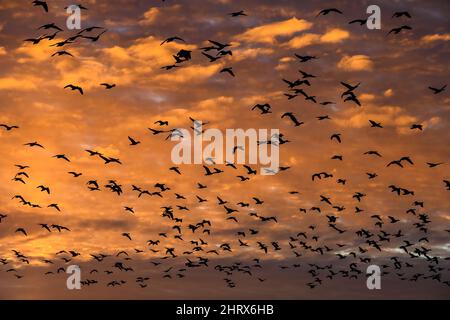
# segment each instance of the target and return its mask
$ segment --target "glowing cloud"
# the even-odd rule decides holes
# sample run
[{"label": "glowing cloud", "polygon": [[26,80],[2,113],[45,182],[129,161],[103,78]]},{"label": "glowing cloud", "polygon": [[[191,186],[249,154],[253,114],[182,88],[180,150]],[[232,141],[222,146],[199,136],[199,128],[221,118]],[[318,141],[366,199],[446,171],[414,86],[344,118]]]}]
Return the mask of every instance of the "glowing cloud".
[{"label": "glowing cloud", "polygon": [[355,55],[353,56],[344,56],[339,62],[337,66],[341,69],[348,71],[363,71],[361,70],[369,71],[373,70],[373,63],[369,56],[363,55]]},{"label": "glowing cloud", "polygon": [[158,8],[154,7],[152,7],[144,13],[144,19],[140,20],[139,23],[141,25],[145,25],[147,26],[153,24],[159,15],[160,14],[160,10]]},{"label": "glowing cloud", "polygon": [[291,39],[286,45],[291,48],[295,48],[296,49],[312,45],[322,43],[338,43],[348,38],[349,36],[349,32],[342,29],[336,28],[328,31],[323,35],[311,33],[307,33],[302,35],[297,36]]},{"label": "glowing cloud", "polygon": [[337,28],[336,28],[327,32],[322,36],[320,37],[320,41],[326,43],[338,43],[345,39],[349,38],[349,32],[345,30]]},{"label": "glowing cloud", "polygon": [[235,37],[241,41],[252,42],[256,42],[263,43],[272,44],[276,42],[276,38],[282,36],[290,36],[298,32],[306,30],[312,27],[312,23],[302,19],[298,19],[294,17],[286,21],[275,22],[253,28],[248,30],[242,34]]},{"label": "glowing cloud", "polygon": [[443,41],[450,41],[450,34],[446,33],[447,34],[437,34],[427,35],[422,37],[422,41],[426,42]]}]

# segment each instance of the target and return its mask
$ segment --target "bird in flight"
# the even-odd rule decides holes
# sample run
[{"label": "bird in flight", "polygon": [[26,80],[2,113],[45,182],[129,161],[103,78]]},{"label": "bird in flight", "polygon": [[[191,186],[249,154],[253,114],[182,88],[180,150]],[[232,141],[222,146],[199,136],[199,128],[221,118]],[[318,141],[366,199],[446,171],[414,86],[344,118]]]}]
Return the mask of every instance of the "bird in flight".
[{"label": "bird in flight", "polygon": [[107,30],[104,30],[96,36],[80,36],[86,39],[88,39],[92,41],[93,42],[94,42],[98,41],[103,34],[107,32]]},{"label": "bird in flight", "polygon": [[220,72],[220,73],[224,73],[224,72],[229,74],[234,77],[235,77],[235,75],[232,69],[232,67],[225,67],[227,68],[223,68]]},{"label": "bird in flight", "polygon": [[43,36],[36,38],[28,38],[22,41],[26,42],[30,42],[34,45],[36,45],[40,43],[44,38]]},{"label": "bird in flight", "polygon": [[133,214],[135,213],[134,209],[131,207],[126,206],[124,207],[125,211],[127,211]]},{"label": "bird in flight", "polygon": [[129,136],[128,135],[128,139],[130,142],[130,146],[135,146],[141,143],[141,142],[136,140]]},{"label": "bird in flight", "polygon": [[428,164],[429,168],[433,168],[443,164],[445,163],[435,163],[427,162],[427,166]]},{"label": "bird in flight", "polygon": [[79,35],[80,35],[85,32],[90,32],[96,29],[103,29],[105,28],[94,26],[90,26],[92,27],[88,27],[81,30],[76,34]]},{"label": "bird in flight", "polygon": [[287,112],[285,113],[280,117],[282,118],[287,117],[293,122],[296,127],[301,125],[305,123],[297,120],[297,119],[292,112]]},{"label": "bird in flight", "polygon": [[83,93],[83,89],[81,87],[71,84],[69,84],[65,86],[64,89],[69,88],[73,91],[78,90],[81,95],[85,94]]},{"label": "bird in flight", "polygon": [[388,33],[387,35],[392,34],[390,33],[398,34],[403,30],[412,30],[412,27],[411,27],[407,25],[403,25],[403,26],[391,29]]},{"label": "bird in flight", "polygon": [[171,170],[175,172],[180,175],[181,175],[181,171],[180,171],[179,167],[172,167],[168,170]]},{"label": "bird in flight", "polygon": [[270,110],[271,108],[270,104],[266,103],[264,104],[257,104],[254,106],[253,106],[251,110],[259,109],[261,112],[261,114],[265,114],[272,113]]},{"label": "bird in flight", "polygon": [[10,131],[14,129],[19,129],[19,127],[15,125],[10,125],[12,126],[4,124],[0,124],[0,127],[4,127],[3,128],[7,130],[5,131]]},{"label": "bird in flight", "polygon": [[338,9],[334,8],[327,8],[329,9],[324,9],[319,12],[316,17],[320,16],[321,15],[327,15],[332,12],[335,13],[339,14],[343,14],[343,12]]},{"label": "bird in flight", "polygon": [[83,173],[79,173],[71,171],[72,172],[67,172],[72,175],[73,175],[74,178],[77,178],[81,176],[82,174]]},{"label": "bird in flight", "polygon": [[319,59],[315,56],[310,56],[308,55],[304,56],[296,54],[294,54],[302,63],[305,62],[315,59]]},{"label": "bird in flight", "polygon": [[17,228],[15,231],[16,233],[19,232],[26,236],[28,236],[28,235],[25,229],[23,228]]},{"label": "bird in flight", "polygon": [[40,6],[45,10],[43,11],[48,12],[48,6],[46,2],[46,1],[35,0],[32,2],[33,6]]},{"label": "bird in flight", "polygon": [[334,134],[333,133],[330,137],[330,140],[336,139],[335,140],[339,143],[343,142],[341,140],[341,134],[337,133]]},{"label": "bird in flight", "polygon": [[412,18],[410,14],[408,14],[410,13],[406,11],[402,11],[400,12],[395,12],[392,16],[392,18],[396,17],[397,18],[404,16],[408,18]]},{"label": "bird in flight", "polygon": [[59,204],[54,204],[56,203],[48,205],[49,208],[52,208],[60,212],[61,211],[58,205]]},{"label": "bird in flight", "polygon": [[384,127],[380,124],[382,123],[379,123],[373,120],[369,120],[369,122],[371,125],[371,127],[376,128],[382,128]]},{"label": "bird in flight", "polygon": [[70,162],[69,158],[67,158],[67,156],[63,154],[58,154],[54,156],[53,157],[55,158],[64,160],[68,162]]},{"label": "bird in flight", "polygon": [[52,54],[51,56],[53,57],[57,55],[58,56],[66,55],[69,56],[73,57],[73,55],[67,51],[63,50],[59,51],[58,51]]},{"label": "bird in flight", "polygon": [[24,144],[26,146],[33,147],[37,147],[45,149],[44,148],[41,144],[40,144],[37,142],[32,142]]},{"label": "bird in flight", "polygon": [[63,31],[64,30],[59,27],[54,23],[48,23],[50,24],[46,24],[39,27],[38,30],[43,29],[54,29],[59,31]]},{"label": "bird in flight", "polygon": [[359,23],[361,26],[367,24],[367,19],[357,19],[350,21],[349,24],[352,24]]},{"label": "bird in flight", "polygon": [[158,120],[159,121],[155,121],[154,124],[158,124],[160,126],[168,126],[169,124],[169,122],[168,121]]},{"label": "bird in flight", "polygon": [[243,11],[245,10],[240,10],[240,11],[229,13],[230,16],[234,17],[243,16],[247,16],[247,14]]},{"label": "bird in flight", "polygon": [[209,59],[211,61],[209,62],[214,62],[219,59],[220,59],[220,56],[213,56],[204,52],[202,52],[202,56],[203,55]]},{"label": "bird in flight", "polygon": [[41,185],[36,188],[40,189],[41,192],[47,192],[47,194],[50,194],[50,190],[49,188],[42,185]]},{"label": "bird in flight", "polygon": [[100,85],[104,86],[106,90],[107,89],[111,89],[117,86],[116,85],[116,84],[101,83]]},{"label": "bird in flight", "polygon": [[121,235],[126,238],[130,240],[131,242],[132,239],[130,233],[122,233]]},{"label": "bird in flight", "polygon": [[175,36],[167,38],[163,41],[162,41],[160,45],[164,45],[163,44],[172,42],[176,41],[180,41],[185,43],[186,41],[183,39],[177,36]]},{"label": "bird in flight", "polygon": [[428,88],[432,91],[433,91],[434,94],[438,94],[442,92],[446,89],[447,85],[442,86],[441,88],[437,88],[429,86]]}]

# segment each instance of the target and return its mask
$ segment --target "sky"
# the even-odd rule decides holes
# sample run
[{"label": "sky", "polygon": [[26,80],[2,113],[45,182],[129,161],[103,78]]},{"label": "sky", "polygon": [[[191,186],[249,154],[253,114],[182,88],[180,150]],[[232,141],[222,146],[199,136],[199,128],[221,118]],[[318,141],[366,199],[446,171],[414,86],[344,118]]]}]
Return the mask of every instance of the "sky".
[{"label": "sky", "polygon": [[[365,19],[369,1],[317,1],[147,0],[84,0],[80,27],[101,27],[81,34],[91,38],[106,30],[97,41],[81,37],[62,47],[51,46],[80,32],[66,27],[68,1],[47,0],[48,12],[27,2],[0,0],[0,125],[0,164],[0,218],[0,278],[0,299],[448,299],[450,295],[450,235],[449,172],[449,97],[447,88],[436,95],[429,87],[440,88],[448,83],[450,33],[446,13],[450,10],[448,1],[377,1],[381,11],[381,30],[371,30],[350,20]],[[203,128],[228,129],[278,129],[289,142],[279,145],[281,167],[289,168],[274,175],[250,175],[242,164],[232,166],[206,164],[224,171],[207,177],[202,164],[173,164],[170,154],[176,143],[167,139],[168,133],[153,135],[149,129],[168,130],[194,126],[190,118],[209,123]],[[303,78],[299,70],[316,76],[300,87],[317,101],[305,100],[301,94],[288,100],[289,87],[282,79],[292,81]],[[96,281],[77,290],[67,290],[65,269],[70,265],[80,265],[83,281]],[[212,46],[208,39],[228,45],[232,53],[210,63],[201,48]],[[382,268],[381,290],[367,290],[365,269],[374,263]],[[55,30],[38,27],[53,22],[62,29],[53,40],[42,40],[37,44],[22,40],[53,34]],[[167,71],[161,67],[174,65],[174,56],[182,49],[191,51],[192,58]],[[340,97],[347,90],[340,82],[359,86],[353,91],[362,106]],[[154,184],[163,182],[169,189],[153,196],[133,191],[133,185],[150,193],[161,191]],[[84,150],[95,150],[106,157],[120,159],[121,164],[108,163]],[[121,196],[104,186],[112,179],[123,188]],[[272,113],[263,114],[252,106],[269,103]],[[414,192],[410,195],[398,195],[390,190],[390,185]],[[286,117],[280,117],[288,111],[304,124],[296,126]],[[320,10],[334,7],[343,12],[317,16]],[[413,28],[395,34],[387,32],[404,24]],[[408,156],[414,164],[402,161],[402,167],[388,163]],[[65,226],[70,230],[44,229],[40,224]],[[100,191],[90,191],[87,181],[97,180]],[[312,180],[313,173],[326,172],[332,177]],[[229,214],[216,197],[228,201],[225,206],[239,211]],[[64,87],[70,84],[82,87],[83,95]],[[317,57],[303,63],[295,55]],[[170,207],[175,220],[161,215]],[[188,226],[209,220],[193,232]],[[393,17],[393,13],[406,11],[412,16]],[[362,229],[373,235],[367,238],[356,235]],[[167,38],[176,36],[184,39],[161,44]],[[73,55],[51,56],[62,49]],[[235,76],[219,71],[231,66]],[[330,227],[330,217],[336,217],[335,227],[344,233]],[[22,204],[16,194],[37,207]],[[276,217],[276,221],[261,221],[260,217]],[[358,192],[365,194],[359,202],[353,195]],[[45,148],[24,145],[36,141]],[[39,190],[40,185],[50,188],[50,194]],[[366,240],[372,240],[382,247],[378,250]],[[268,247],[267,254],[259,247],[258,241]],[[132,147],[128,136],[141,143]],[[341,143],[329,137],[340,133]],[[370,120],[380,124],[383,128],[371,127]],[[228,15],[243,10],[247,16]],[[175,258],[165,250],[175,247]],[[375,149],[381,156],[364,154]],[[157,125],[158,120],[168,121],[168,126]],[[148,245],[147,240],[160,241],[158,245]],[[107,256],[100,262],[95,260],[101,253]],[[101,83],[117,85],[107,90]],[[133,270],[119,270],[118,263]],[[411,128],[412,124],[422,125],[422,130]],[[70,161],[53,157],[64,154]],[[169,169],[176,165],[182,174]],[[67,172],[83,173],[78,178]],[[257,205],[253,196],[264,202]],[[242,182],[238,175],[250,178]],[[367,173],[377,174],[370,180]],[[330,199],[329,205],[320,196]]]}]

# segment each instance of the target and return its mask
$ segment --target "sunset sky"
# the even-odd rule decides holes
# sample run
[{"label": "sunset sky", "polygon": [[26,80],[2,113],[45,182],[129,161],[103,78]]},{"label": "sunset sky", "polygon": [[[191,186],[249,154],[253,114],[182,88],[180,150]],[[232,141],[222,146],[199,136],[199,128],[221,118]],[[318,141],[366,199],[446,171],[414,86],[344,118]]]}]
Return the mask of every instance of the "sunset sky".
[{"label": "sunset sky", "polygon": [[[443,180],[450,180],[449,88],[436,95],[428,87],[441,88],[449,81],[449,1],[374,1],[165,0],[82,0],[81,28],[96,26],[107,30],[96,42],[81,37],[61,48],[50,46],[79,33],[66,27],[68,1],[48,0],[49,13],[27,1],[0,0],[0,124],[17,125],[19,129],[0,128],[0,214],[8,216],[0,220],[0,291],[0,299],[207,299],[450,298],[450,213],[449,192]],[[225,172],[206,177],[202,165],[178,165],[182,175],[172,171],[171,151],[175,143],[166,138],[168,133],[153,135],[147,128],[160,129],[189,128],[193,125],[189,117],[210,123],[204,128],[279,129],[289,143],[280,145],[280,166],[290,168],[273,176],[249,175],[244,167],[215,166]],[[311,86],[299,86],[317,99],[317,104],[300,96],[287,100],[288,87],[282,80],[302,79],[299,69],[317,77],[309,79]],[[99,283],[71,291],[66,288],[67,273],[56,271],[74,263],[81,266],[83,280],[95,280]],[[347,22],[367,18],[366,7],[377,3],[381,9],[381,31]],[[232,53],[210,63],[200,49],[211,45],[208,39],[231,45]],[[365,276],[368,264],[385,265],[381,290],[367,290]],[[43,40],[35,45],[24,40],[54,33],[38,27],[53,22],[63,30],[52,40]],[[413,259],[400,248],[406,240],[412,244],[407,251],[429,249],[428,257],[438,257],[438,265],[421,256]],[[174,56],[182,49],[192,51],[192,59],[169,71],[161,68],[175,63]],[[360,84],[354,91],[362,106],[340,98],[346,88],[339,83]],[[382,248],[380,252],[355,233],[362,229],[369,230]],[[155,183],[163,183],[170,189],[152,197],[132,190],[132,185],[155,193]],[[252,276],[236,269],[231,276],[217,270],[216,266],[250,266]],[[101,158],[88,155],[86,148],[122,161],[105,165]],[[113,179],[124,188],[120,197],[104,186]],[[209,259],[207,267],[187,268],[187,259],[197,263],[200,257]],[[299,240],[314,248],[326,246],[332,250],[321,255],[301,246]],[[172,206],[179,223],[162,216],[164,206]],[[351,262],[363,273],[353,280],[339,272],[351,272]],[[414,195],[401,195],[391,192],[390,185],[414,191]],[[272,113],[262,115],[253,105],[270,103]],[[386,164],[408,155],[414,164],[402,163],[404,167]],[[286,117],[280,118],[287,111],[305,123],[297,127]],[[62,250],[81,253],[67,263],[60,259],[71,254],[55,254]],[[70,231],[45,230],[39,224],[66,226]],[[187,227],[208,219],[212,225],[192,231]],[[427,232],[419,230],[420,214],[428,215]],[[336,226],[346,232],[340,233],[329,227],[329,215],[337,216]],[[312,181],[311,175],[321,172],[331,173],[334,177]],[[216,197],[228,201],[226,206],[240,211],[229,215]],[[278,222],[262,222],[250,212],[266,217],[276,216]],[[89,191],[87,181],[97,180],[101,191]],[[321,9],[336,8],[343,12],[317,16]],[[409,25],[412,29],[388,35],[389,29]],[[82,87],[84,94],[64,88],[68,83]],[[195,252],[192,242],[201,239],[208,243]],[[119,261],[135,271],[125,272],[113,266]],[[412,17],[392,17],[394,12],[408,11]],[[160,44],[173,35],[186,40]],[[13,180],[18,172],[27,172],[23,182]],[[389,235],[390,241],[379,241],[380,229]],[[183,240],[176,239],[174,225],[180,226]],[[135,280],[139,277],[149,277],[142,289]],[[303,63],[294,55],[318,57]],[[40,208],[21,204],[16,194]],[[91,255],[110,255],[101,262],[95,261]],[[397,257],[403,267],[396,271],[392,257]],[[342,144],[329,138],[335,133],[341,134]],[[176,259],[165,253],[168,247],[175,248]],[[312,277],[313,264],[325,268]],[[95,29],[82,35],[97,36],[103,29]],[[383,221],[381,229],[371,215],[379,215]],[[50,195],[37,189],[39,185],[50,187]],[[160,245],[150,247],[146,241],[160,239]],[[236,77],[219,71],[230,66]],[[23,145],[32,142],[39,142],[45,149]],[[228,14],[242,10],[248,15],[233,17]],[[27,257],[28,264],[16,256],[12,249]],[[52,57],[60,49],[73,54]],[[329,264],[337,275],[327,279]],[[258,246],[258,241],[268,246],[267,255]],[[372,128],[369,119],[381,124],[383,128]],[[123,280],[127,283],[113,287],[106,284]],[[129,136],[142,143],[130,147]],[[365,194],[359,203],[353,196],[357,192]],[[159,120],[169,121],[168,127],[154,124]],[[376,149],[383,157],[363,153]],[[108,91],[100,83],[117,84]],[[63,153],[71,162],[53,157]],[[332,206],[321,200],[321,195],[330,198]],[[411,129],[412,124],[421,124],[423,130]],[[282,250],[275,250],[271,242],[277,242]],[[343,161],[330,159],[337,154],[343,157]],[[83,173],[77,179],[67,172]],[[60,213],[47,205],[58,204]],[[369,179],[367,173],[377,173],[377,178]],[[229,243],[231,252],[219,247]],[[177,209],[177,205],[189,207],[189,211]],[[371,263],[363,263],[360,258],[371,258]],[[241,183],[239,175],[251,178]],[[249,203],[248,207],[239,207],[238,202]],[[423,201],[423,209],[412,202]],[[388,215],[400,220],[392,224]],[[316,119],[327,114],[331,120]],[[226,278],[236,285],[228,288]],[[426,163],[443,163],[431,168]],[[265,201],[255,205],[254,197]],[[346,207],[340,213],[333,206]],[[411,281],[415,274],[421,274],[417,281]],[[307,240],[296,234],[306,232]],[[132,241],[121,235],[129,232]],[[355,214],[355,206],[365,211]],[[28,235],[15,231],[22,227]],[[251,236],[249,228],[260,232]],[[21,171],[16,165],[30,166]],[[208,187],[199,190],[197,182]],[[134,214],[123,209],[132,206]],[[241,247],[238,238],[249,245]],[[176,199],[176,192],[187,199]],[[415,207],[416,215],[406,212]],[[233,215],[239,222],[226,219]],[[393,236],[402,229],[402,237]],[[199,203],[197,196],[208,201]],[[345,178],[345,185],[336,182]]]}]

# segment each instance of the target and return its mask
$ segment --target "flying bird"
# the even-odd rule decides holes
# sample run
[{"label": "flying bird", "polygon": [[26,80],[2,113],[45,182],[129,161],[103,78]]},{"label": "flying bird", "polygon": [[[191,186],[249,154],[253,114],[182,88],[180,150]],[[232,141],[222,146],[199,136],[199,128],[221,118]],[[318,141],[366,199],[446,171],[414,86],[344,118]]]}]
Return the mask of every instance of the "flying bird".
[{"label": "flying bird", "polygon": [[293,122],[296,127],[301,125],[305,123],[297,120],[297,119],[292,112],[287,112],[285,113],[280,117],[282,118],[287,117]]},{"label": "flying bird", "polygon": [[435,163],[427,162],[427,166],[428,164],[429,168],[433,168],[443,164],[444,163]]},{"label": "flying bird", "polygon": [[343,142],[341,140],[341,134],[337,133],[336,134],[332,134],[330,137],[330,140],[336,139],[335,140],[339,143]]},{"label": "flying bird", "polygon": [[69,84],[65,86],[64,89],[69,88],[73,91],[78,90],[82,96],[84,93],[83,94],[83,89],[81,87],[71,84]]},{"label": "flying bird", "polygon": [[343,12],[335,8],[327,8],[329,9],[324,9],[319,12],[316,17],[318,17],[320,15],[327,15],[332,12],[339,14],[343,14]]},{"label": "flying bird", "polygon": [[245,10],[240,10],[240,11],[229,13],[230,16],[234,17],[243,16],[247,16],[247,14],[243,11]]},{"label": "flying bird", "polygon": [[44,12],[48,12],[48,6],[46,2],[45,1],[35,0],[32,2],[33,6],[40,6],[46,11]]},{"label": "flying bird", "polygon": [[26,146],[33,147],[37,147],[45,149],[44,148],[41,144],[40,144],[37,142],[32,142],[24,144]]},{"label": "flying bird", "polygon": [[154,123],[154,124],[158,124],[160,126],[168,126],[169,124],[169,122],[167,121],[159,120],[155,122]]},{"label": "flying bird", "polygon": [[51,57],[53,57],[57,55],[58,56],[66,55],[68,56],[72,56],[73,58],[73,55],[67,51],[63,50],[59,51],[58,51],[52,54]]},{"label": "flying bird", "polygon": [[319,59],[315,56],[310,56],[308,55],[304,56],[296,54],[294,54],[302,63],[305,62],[315,59]]},{"label": "flying bird", "polygon": [[404,11],[400,12],[395,12],[392,16],[392,18],[396,17],[397,18],[404,16],[408,18],[412,18],[410,14],[408,13],[410,12]]},{"label": "flying bird", "polygon": [[225,72],[229,74],[234,77],[235,77],[235,75],[232,69],[232,67],[225,67],[227,68],[223,68],[220,72],[220,73],[224,73]]},{"label": "flying bird", "polygon": [[271,108],[270,104],[266,103],[264,104],[257,104],[254,106],[253,106],[251,110],[259,109],[261,112],[261,114],[265,114],[272,113],[270,110]]},{"label": "flying bird", "polygon": [[361,26],[367,24],[367,19],[357,19],[350,21],[349,24],[352,24],[359,23]]},{"label": "flying bird", "polygon": [[369,122],[371,125],[371,127],[376,128],[383,128],[383,126],[381,125],[382,124],[373,120],[370,120],[369,118]]},{"label": "flying bird", "polygon": [[68,162],[70,162],[69,158],[67,158],[67,156],[63,154],[58,154],[54,156],[53,157],[55,158],[64,160]]},{"label": "flying bird", "polygon": [[23,228],[17,228],[15,232],[18,233],[16,232],[20,232],[23,233],[26,237],[28,235],[25,229]]},{"label": "flying bird", "polygon": [[160,45],[162,45],[166,43],[168,43],[176,41],[186,42],[185,40],[177,36],[175,36],[167,38],[163,41],[162,41]]},{"label": "flying bird", "polygon": [[441,88],[437,88],[429,86],[428,88],[432,91],[433,91],[434,94],[438,94],[442,92],[446,89],[447,85],[442,86]]},{"label": "flying bird", "polygon": [[117,86],[116,85],[116,84],[101,83],[100,85],[104,86],[106,90],[107,89],[111,89]]},{"label": "flying bird", "polygon": [[96,36],[80,36],[86,39],[88,39],[92,41],[93,42],[94,42],[98,41],[103,34],[107,32],[107,30],[105,30],[103,31]]},{"label": "flying bird", "polygon": [[120,234],[124,237],[125,237],[131,241],[132,239],[130,233],[124,233]]},{"label": "flying bird", "polygon": [[45,24],[39,27],[38,30],[43,29],[54,29],[59,31],[63,31],[64,30],[59,27],[54,23],[48,23],[50,24]]},{"label": "flying bird", "polygon": [[141,143],[141,142],[136,140],[129,136],[128,135],[128,139],[130,142],[130,146],[135,146]]},{"label": "flying bird", "polygon": [[0,127],[4,127],[3,128],[7,130],[5,131],[10,131],[14,129],[19,129],[19,127],[15,125],[10,125],[12,126],[4,124],[0,124]]},{"label": "flying bird", "polygon": [[398,34],[403,30],[412,30],[412,27],[411,27],[407,25],[403,25],[403,26],[391,29],[388,33],[387,35],[392,34],[390,33]]}]

